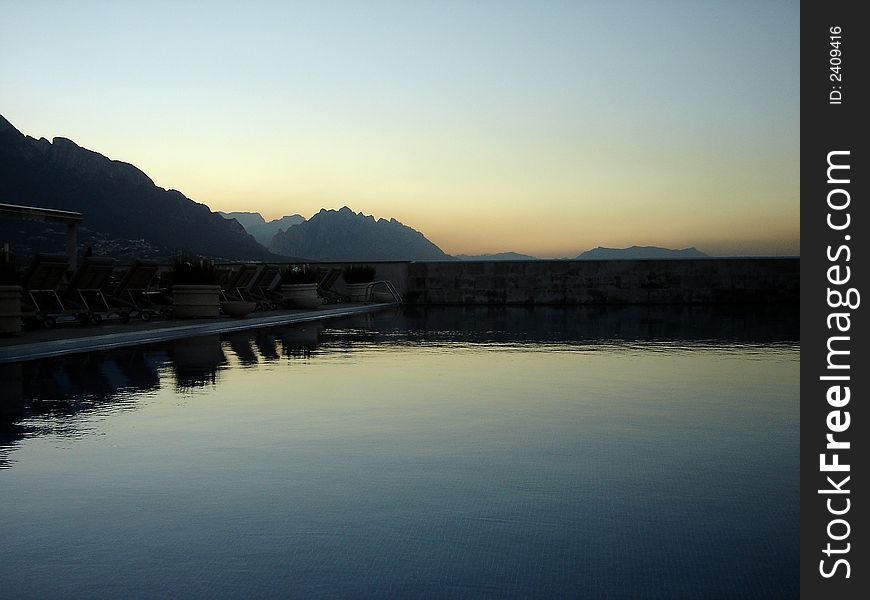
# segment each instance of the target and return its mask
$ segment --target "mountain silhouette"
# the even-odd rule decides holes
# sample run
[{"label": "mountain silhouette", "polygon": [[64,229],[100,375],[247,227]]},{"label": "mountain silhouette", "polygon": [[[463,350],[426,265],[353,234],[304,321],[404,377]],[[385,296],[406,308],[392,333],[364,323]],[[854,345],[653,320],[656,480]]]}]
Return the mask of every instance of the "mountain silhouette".
[{"label": "mountain silhouette", "polygon": [[709,256],[693,247],[677,250],[651,246],[632,246],[621,249],[600,247],[584,252],[575,258],[578,260],[621,260],[670,259],[681,259],[704,258]]},{"label": "mountain silhouette", "polygon": [[228,219],[236,219],[245,229],[250,234],[264,247],[268,247],[274,235],[280,231],[285,230],[306,220],[305,218],[298,214],[283,217],[267,222],[259,212],[232,212],[228,213],[219,211],[219,214]]},{"label": "mountain silhouette", "polygon": [[501,253],[474,255],[468,255],[464,254],[454,255],[454,258],[465,261],[526,261],[541,260],[536,257],[528,255],[512,252],[499,252]]},{"label": "mountain silhouette", "polygon": [[[180,250],[221,259],[238,260],[266,260],[278,258],[260,245],[237,221],[225,219],[205,205],[191,200],[178,191],[160,188],[144,173],[133,165],[110,159],[98,153],[81,147],[66,138],[36,139],[21,133],[0,115],[0,202],[82,212],[84,219],[82,240],[110,240],[119,248],[140,248],[159,258]],[[44,232],[45,227],[2,217],[0,221],[0,238],[36,251],[45,250],[28,242],[34,231]],[[54,252],[63,250],[62,236],[59,243],[54,245]]]},{"label": "mountain silhouette", "polygon": [[421,233],[395,220],[376,219],[372,216],[354,212],[346,206],[338,210],[323,209],[308,220],[276,234],[269,245],[269,249],[277,253],[326,261],[377,260],[442,260],[451,258]]}]

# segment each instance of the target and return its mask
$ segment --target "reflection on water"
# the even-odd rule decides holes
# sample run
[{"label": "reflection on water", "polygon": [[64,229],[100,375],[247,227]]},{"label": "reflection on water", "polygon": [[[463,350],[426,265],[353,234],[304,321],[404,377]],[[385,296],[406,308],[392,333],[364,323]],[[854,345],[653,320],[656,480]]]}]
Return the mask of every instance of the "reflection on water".
[{"label": "reflection on water", "polygon": [[798,309],[793,307],[758,308],[752,309],[736,306],[707,307],[699,306],[623,306],[619,307],[591,306],[566,309],[542,307],[517,308],[505,307],[429,308],[425,310],[409,310],[395,322],[394,331],[407,330],[423,339],[451,339],[487,342],[591,343],[602,341],[701,341],[749,343],[778,342],[799,342]]},{"label": "reflection on water", "polygon": [[220,371],[229,365],[228,351],[235,365],[245,367],[286,359],[309,359],[321,346],[326,353],[373,344],[404,345],[436,345],[448,343],[492,345],[520,344],[530,346],[567,345],[576,349],[604,344],[628,347],[635,343],[645,344],[650,351],[697,347],[704,344],[725,349],[750,350],[754,346],[796,345],[799,341],[798,314],[792,306],[765,310],[740,307],[628,307],[601,307],[436,307],[359,315],[332,321],[326,330],[322,323],[260,329],[179,340],[169,343],[11,365],[0,365],[0,421],[9,424],[27,415],[66,414],[116,401],[120,395],[158,389],[162,380],[180,391],[217,384]]},{"label": "reflection on water", "polygon": [[[180,390],[216,384],[218,370],[227,364],[227,360],[219,334],[178,340],[170,344],[170,360],[173,370],[176,387]],[[246,355],[237,355],[241,363],[246,365]],[[229,345],[234,351],[241,346],[230,341]],[[245,344],[250,351],[250,343]]]},{"label": "reflection on water", "polygon": [[[795,311],[679,307],[561,308],[477,307],[384,312],[303,326],[271,328],[0,367],[0,518],[7,543],[0,553],[0,588],[37,596],[370,596],[445,595],[449,596],[772,597],[797,594],[798,319]],[[40,570],[48,561],[61,577],[46,578]]]}]

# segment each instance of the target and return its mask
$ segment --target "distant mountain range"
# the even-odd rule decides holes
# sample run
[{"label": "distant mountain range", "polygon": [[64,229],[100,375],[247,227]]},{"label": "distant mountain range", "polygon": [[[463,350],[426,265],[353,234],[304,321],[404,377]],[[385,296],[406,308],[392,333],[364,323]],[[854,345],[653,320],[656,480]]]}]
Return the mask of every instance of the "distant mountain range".
[{"label": "distant mountain range", "polygon": [[[323,209],[307,220],[297,213],[267,222],[258,212],[216,213],[176,191],[157,187],[145,173],[128,163],[112,160],[64,138],[36,139],[21,133],[0,115],[0,202],[83,212],[80,245],[93,245],[95,254],[108,254],[117,258],[148,257],[166,260],[179,250],[226,260],[283,260],[289,257],[326,261],[407,260],[443,260],[532,261],[536,257],[512,252],[451,257],[418,231],[394,219],[376,219],[345,207],[338,210]],[[44,224],[0,217],[0,242],[10,241],[22,259],[35,252],[64,251],[63,232]],[[652,259],[704,258],[708,256],[694,248],[675,250],[663,248],[634,246],[622,249],[596,247],[575,257],[579,260]]]},{"label": "distant mountain range", "polygon": [[[263,247],[234,220],[228,220],[211,211],[208,206],[193,201],[178,191],[158,188],[146,174],[130,164],[110,159],[96,152],[80,147],[68,139],[57,137],[50,142],[45,137],[38,140],[22,134],[0,115],[0,202],[82,212],[86,229],[81,241],[109,239],[119,248],[137,248],[162,259],[180,250],[221,259],[273,260],[278,258]],[[0,218],[0,241],[10,240],[22,255],[44,249],[31,243],[34,231],[44,232],[47,240],[51,234],[44,225],[22,222],[16,219]],[[64,251],[62,232],[54,247],[55,252]]]},{"label": "distant mountain range", "polygon": [[236,219],[245,229],[250,234],[264,247],[268,247],[275,234],[290,227],[306,221],[304,217],[298,214],[283,217],[267,222],[259,212],[231,212],[229,213],[218,211],[220,215],[228,219]]},{"label": "distant mountain range", "polygon": [[268,248],[276,253],[297,256],[305,256],[315,260],[332,261],[375,260],[450,260],[451,258],[421,233],[393,219],[376,219],[372,216],[354,212],[346,206],[338,210],[323,209],[308,220],[275,234]]},{"label": "distant mountain range", "polygon": [[503,252],[502,253],[473,255],[466,255],[464,254],[454,255],[454,258],[464,261],[529,261],[540,260],[539,258],[514,252]]},{"label": "distant mountain range", "polygon": [[649,246],[633,246],[621,249],[600,247],[584,252],[575,258],[577,260],[620,260],[671,259],[685,259],[709,257],[709,256],[693,247],[678,250]]},{"label": "distant mountain range", "polygon": [[[496,261],[531,261],[540,259],[533,256],[513,252],[473,255],[463,254],[452,256],[446,254],[419,232],[395,220],[375,219],[362,213],[355,213],[347,206],[337,211],[323,209],[311,219],[318,218],[318,226],[306,227],[296,231],[289,242],[286,235],[279,237],[273,250],[277,252],[281,249],[305,248],[306,256],[316,260],[429,260]],[[285,231],[290,227],[306,222],[305,218],[297,214],[267,222],[259,212],[218,212],[227,219],[234,218],[264,246],[270,247],[275,234]],[[352,234],[358,244],[351,248],[346,243],[334,238],[345,235],[336,232],[335,226]],[[382,247],[372,249],[372,242]],[[346,246],[340,251],[335,248],[342,245]],[[370,258],[389,256],[394,258]],[[407,258],[408,254],[417,258]],[[345,258],[333,258],[340,255]]]}]

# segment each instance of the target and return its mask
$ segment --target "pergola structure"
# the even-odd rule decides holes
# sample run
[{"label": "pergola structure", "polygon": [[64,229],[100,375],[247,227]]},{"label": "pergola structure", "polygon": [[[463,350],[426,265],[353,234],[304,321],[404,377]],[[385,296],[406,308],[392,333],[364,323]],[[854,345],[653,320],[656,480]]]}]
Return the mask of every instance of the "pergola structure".
[{"label": "pergola structure", "polygon": [[54,223],[61,223],[66,225],[66,252],[69,262],[70,269],[75,269],[77,265],[77,226],[84,221],[81,213],[61,210],[17,205],[0,203],[0,217],[11,217],[34,221]]}]

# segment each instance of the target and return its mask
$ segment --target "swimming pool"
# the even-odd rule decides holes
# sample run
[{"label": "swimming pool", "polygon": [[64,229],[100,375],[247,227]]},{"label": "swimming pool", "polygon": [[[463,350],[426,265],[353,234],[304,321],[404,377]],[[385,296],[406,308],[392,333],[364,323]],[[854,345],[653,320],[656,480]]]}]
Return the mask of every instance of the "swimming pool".
[{"label": "swimming pool", "polygon": [[14,597],[643,597],[796,597],[798,588],[799,349],[796,312],[634,307],[618,309],[550,308],[407,309],[296,327],[273,328],[2,367],[5,417],[0,435],[0,589]]}]

